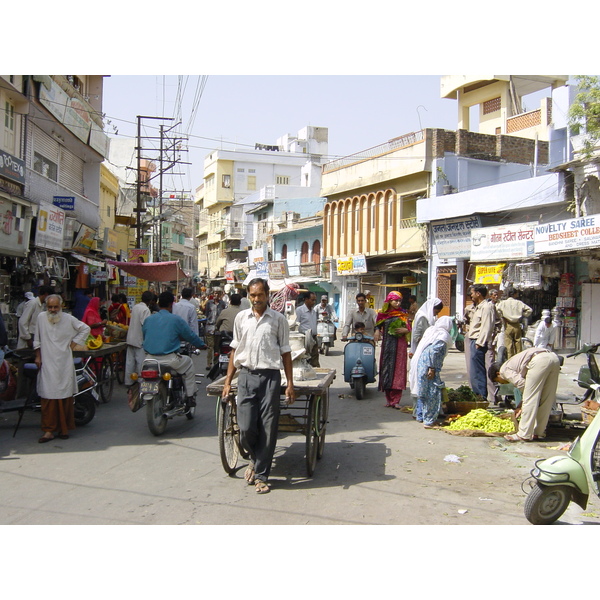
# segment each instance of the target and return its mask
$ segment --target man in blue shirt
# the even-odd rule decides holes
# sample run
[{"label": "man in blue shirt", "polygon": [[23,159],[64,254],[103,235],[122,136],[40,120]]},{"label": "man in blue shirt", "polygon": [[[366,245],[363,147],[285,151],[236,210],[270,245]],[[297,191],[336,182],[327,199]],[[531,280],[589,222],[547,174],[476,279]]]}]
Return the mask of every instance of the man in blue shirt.
[{"label": "man in blue shirt", "polygon": [[190,328],[181,316],[172,314],[172,308],[174,301],[174,295],[170,292],[164,292],[159,295],[158,300],[159,311],[148,316],[144,321],[142,328],[144,340],[143,347],[149,358],[156,359],[161,363],[169,366],[178,373],[184,375],[184,385],[188,402],[191,406],[195,406],[195,399],[196,387],[193,361],[190,356],[184,356],[179,353],[181,341],[187,341],[197,347],[201,347],[204,343]]}]

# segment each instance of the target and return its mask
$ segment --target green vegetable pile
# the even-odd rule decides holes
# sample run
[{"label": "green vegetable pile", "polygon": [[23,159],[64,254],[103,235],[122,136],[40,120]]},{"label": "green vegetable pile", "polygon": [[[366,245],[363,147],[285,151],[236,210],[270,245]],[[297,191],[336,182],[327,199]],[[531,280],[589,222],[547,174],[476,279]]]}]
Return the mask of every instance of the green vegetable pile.
[{"label": "green vegetable pile", "polygon": [[456,402],[470,402],[483,401],[483,398],[479,395],[475,394],[471,388],[465,385],[462,385],[456,389],[448,388],[448,400]]},{"label": "green vegetable pile", "polygon": [[513,422],[509,419],[504,419],[496,417],[484,409],[474,409],[467,414],[455,420],[448,426],[445,429],[457,431],[458,430],[479,430],[491,433],[511,433],[514,429]]}]

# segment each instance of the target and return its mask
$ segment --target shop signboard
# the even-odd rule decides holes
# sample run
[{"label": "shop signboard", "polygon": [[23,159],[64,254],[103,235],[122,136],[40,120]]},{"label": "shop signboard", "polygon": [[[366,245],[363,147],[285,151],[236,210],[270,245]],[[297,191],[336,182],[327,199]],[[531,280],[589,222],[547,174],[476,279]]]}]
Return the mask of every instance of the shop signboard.
[{"label": "shop signboard", "polygon": [[471,248],[471,230],[476,229],[481,227],[481,222],[479,216],[474,216],[467,218],[456,218],[432,223],[431,227],[438,253],[439,258],[443,259],[470,258]]},{"label": "shop signboard", "polygon": [[534,242],[534,228],[538,222],[532,222],[508,225],[499,225],[491,227],[475,229],[471,230],[471,253],[470,258],[471,262],[516,259],[529,258],[535,255]]},{"label": "shop signboard", "polygon": [[345,257],[341,257],[336,260],[337,276],[346,276],[367,273],[366,259],[363,254]]},{"label": "shop signboard", "polygon": [[28,250],[31,218],[25,216],[26,212],[26,207],[20,204],[13,203],[7,199],[0,197],[0,254],[12,254],[24,256]]},{"label": "shop signboard", "polygon": [[25,162],[3,150],[0,150],[0,175],[20,184],[25,184]]},{"label": "shop signboard", "polygon": [[[149,262],[149,248],[127,248],[127,262]],[[147,280],[137,279],[137,285],[146,289],[148,284]],[[128,295],[138,297],[138,296],[130,291]],[[126,274],[123,271],[122,274]],[[141,298],[141,291],[140,296]]]},{"label": "shop signboard", "polygon": [[498,285],[502,283],[502,275],[506,266],[505,262],[500,264],[477,265],[475,268],[475,278],[474,283],[488,285]]},{"label": "shop signboard", "polygon": [[313,264],[299,265],[299,272],[301,276],[310,277],[318,277],[320,274],[320,263],[315,263]]},{"label": "shop signboard", "polygon": [[534,231],[535,253],[541,253],[566,251],[600,246],[600,215],[590,215],[588,216],[536,225]]},{"label": "shop signboard", "polygon": [[101,282],[108,282],[108,271],[90,269],[90,284],[94,285]]},{"label": "shop signboard", "polygon": [[103,244],[103,255],[112,257],[116,258],[118,250],[118,238],[117,233],[113,230],[109,228],[105,228]]},{"label": "shop signboard", "polygon": [[74,211],[75,207],[75,196],[53,196],[53,205],[57,206],[62,209],[66,211]]},{"label": "shop signboard", "polygon": [[268,269],[267,253],[264,247],[257,249],[248,251],[248,262],[256,271],[256,277],[268,277],[269,274]]},{"label": "shop signboard", "polygon": [[235,281],[235,279],[234,272],[230,270],[229,271],[225,271],[225,277],[227,282],[230,283],[234,283]]},{"label": "shop signboard", "polygon": [[76,237],[73,243],[72,250],[85,254],[88,254],[94,246],[95,240],[96,230],[82,224]]},{"label": "shop signboard", "polygon": [[268,273],[270,278],[275,279],[281,279],[289,276],[287,264],[287,260],[283,260],[279,261],[272,261],[268,262]]},{"label": "shop signboard", "polygon": [[35,235],[35,246],[57,251],[62,253],[63,247],[63,239],[65,223],[65,212],[59,208],[47,203],[41,202],[37,218],[37,223]]}]

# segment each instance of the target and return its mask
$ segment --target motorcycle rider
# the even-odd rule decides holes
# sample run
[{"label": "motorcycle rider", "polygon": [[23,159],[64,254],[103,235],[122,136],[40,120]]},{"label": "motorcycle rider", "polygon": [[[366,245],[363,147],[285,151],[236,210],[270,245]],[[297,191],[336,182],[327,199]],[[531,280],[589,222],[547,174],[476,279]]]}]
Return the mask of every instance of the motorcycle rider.
[{"label": "motorcycle rider", "polygon": [[178,373],[183,375],[185,392],[187,397],[185,402],[190,406],[196,406],[195,395],[197,391],[193,361],[190,356],[186,356],[179,353],[181,341],[184,340],[197,347],[201,347],[204,343],[190,328],[183,318],[172,313],[172,308],[175,298],[172,292],[165,291],[160,294],[158,298],[159,311],[148,316],[144,321],[142,327],[144,340],[143,347],[147,354],[147,358],[154,359],[161,363],[169,366]]}]

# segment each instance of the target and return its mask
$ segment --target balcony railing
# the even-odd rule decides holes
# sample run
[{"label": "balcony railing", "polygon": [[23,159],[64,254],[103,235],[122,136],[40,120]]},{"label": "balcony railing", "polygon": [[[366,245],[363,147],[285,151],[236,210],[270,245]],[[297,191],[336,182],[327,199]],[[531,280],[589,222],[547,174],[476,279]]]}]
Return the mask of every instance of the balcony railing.
[{"label": "balcony railing", "polygon": [[420,131],[409,133],[391,140],[385,143],[346,157],[335,160],[328,163],[323,166],[323,172],[324,174],[372,159],[414,144],[424,141],[424,129]]}]

